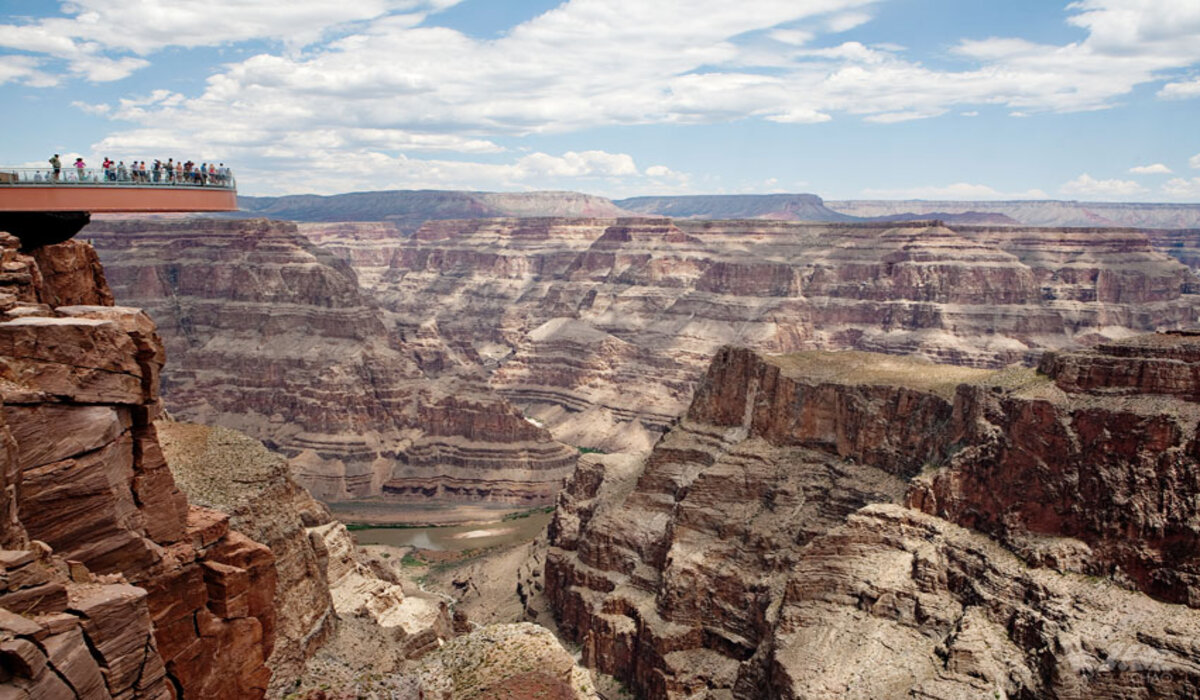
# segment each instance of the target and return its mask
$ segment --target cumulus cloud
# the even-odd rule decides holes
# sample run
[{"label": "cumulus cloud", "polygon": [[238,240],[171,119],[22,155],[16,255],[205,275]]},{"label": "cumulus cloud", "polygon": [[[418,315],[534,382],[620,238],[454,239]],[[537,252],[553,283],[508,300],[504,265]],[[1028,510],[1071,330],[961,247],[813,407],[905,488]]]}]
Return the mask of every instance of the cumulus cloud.
[{"label": "cumulus cloud", "polygon": [[1147,192],[1145,188],[1135,181],[1114,179],[1100,180],[1094,178],[1085,172],[1075,179],[1063,184],[1060,188],[1061,193],[1071,196],[1098,197],[1111,197],[1118,198],[1131,196]]},{"label": "cumulus cloud", "polygon": [[1189,159],[1189,164],[1191,168],[1195,169],[1200,168],[1200,154],[1196,154]]},{"label": "cumulus cloud", "polygon": [[1129,173],[1144,175],[1157,174],[1169,174],[1173,172],[1171,169],[1164,164],[1160,163],[1154,163],[1156,164],[1141,166],[1137,166],[1130,168]]},{"label": "cumulus cloud", "polygon": [[594,150],[580,153],[568,152],[559,158],[542,153],[537,153],[521,158],[515,166],[520,170],[532,175],[562,177],[576,177],[590,175],[611,175],[618,176],[639,174],[632,157],[627,154],[613,154]]},{"label": "cumulus cloud", "polygon": [[1166,99],[1187,99],[1200,97],[1200,78],[1191,80],[1166,83],[1157,94],[1160,97]]},{"label": "cumulus cloud", "polygon": [[[178,0],[74,0],[58,17],[0,27],[0,46],[31,55],[0,58],[0,81],[45,84],[71,76],[94,81],[115,80],[141,68],[164,48],[222,45],[264,39],[274,43],[217,69],[199,94],[148,99],[133,96],[111,106],[110,114],[136,126],[112,135],[107,142],[150,147],[183,134],[198,149],[215,152],[258,145],[253,156],[281,164],[304,156],[314,145],[350,159],[418,152],[499,153],[503,139],[616,125],[715,123],[749,119],[808,125],[849,116],[883,124],[936,117],[952,111],[973,115],[981,106],[1002,107],[1014,115],[1106,108],[1142,84],[1167,81],[1159,94],[1182,98],[1196,81],[1181,77],[1200,63],[1200,3],[1190,0],[1080,0],[1067,5],[1066,20],[1085,33],[1079,40],[1058,46],[1010,36],[965,40],[953,45],[960,68],[932,68],[908,56],[903,46],[835,40],[837,35],[870,21],[879,0],[747,0],[741,4],[718,0],[569,0],[496,38],[479,39],[423,21],[459,0],[293,0],[284,13],[273,0],[213,0],[202,5]],[[630,162],[591,158],[587,149],[508,163],[508,167],[572,177],[645,178]],[[460,170],[446,161],[431,161],[430,178]]]},{"label": "cumulus cloud", "polygon": [[[335,33],[350,24],[383,18],[411,26],[419,23],[428,13],[455,4],[460,0],[290,0],[284,12],[274,0],[207,0],[203,2],[174,2],[162,0],[74,0],[62,4],[64,16],[41,19],[35,22],[0,24],[0,47],[45,55],[66,62],[67,73],[94,82],[116,81],[150,64],[143,58],[170,46],[190,47],[227,45],[249,40],[262,39],[281,41],[294,51]],[[64,76],[59,76],[45,84],[58,84]]]},{"label": "cumulus cloud", "polygon": [[42,62],[35,57],[23,55],[5,55],[0,57],[0,85],[11,82],[21,82],[38,87],[53,85],[57,79],[44,73],[40,68]]},{"label": "cumulus cloud", "polygon": [[1180,199],[1200,200],[1200,177],[1196,177],[1191,179],[1179,178],[1173,178],[1163,185],[1163,191],[1169,198]]}]

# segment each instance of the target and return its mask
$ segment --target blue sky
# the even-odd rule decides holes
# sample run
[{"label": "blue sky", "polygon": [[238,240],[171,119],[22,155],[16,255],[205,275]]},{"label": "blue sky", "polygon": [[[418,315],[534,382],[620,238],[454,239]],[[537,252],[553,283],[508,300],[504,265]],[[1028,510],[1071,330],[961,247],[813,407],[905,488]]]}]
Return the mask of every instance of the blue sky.
[{"label": "blue sky", "polygon": [[5,106],[4,165],[40,165],[55,151],[71,158],[218,160],[234,167],[243,194],[323,193],[400,188],[497,190],[565,189],[605,195],[812,192],[828,198],[1002,199],[1045,198],[1123,201],[1200,201],[1200,0],[676,0],[292,0],[286,6],[273,0],[72,0],[0,0],[0,98]]}]

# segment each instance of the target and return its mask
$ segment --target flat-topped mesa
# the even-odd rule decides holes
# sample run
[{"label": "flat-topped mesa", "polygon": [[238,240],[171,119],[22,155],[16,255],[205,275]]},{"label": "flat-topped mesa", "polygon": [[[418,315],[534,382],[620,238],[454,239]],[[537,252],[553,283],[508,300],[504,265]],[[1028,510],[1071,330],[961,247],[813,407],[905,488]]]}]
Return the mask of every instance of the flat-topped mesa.
[{"label": "flat-topped mesa", "polygon": [[289,195],[277,197],[240,197],[241,210],[260,216],[304,222],[387,222],[406,235],[416,231],[425,221],[490,217],[613,217],[629,214],[605,198],[574,192],[542,192],[500,193],[425,190],[421,191],[390,191],[350,193],[330,196],[306,195]]},{"label": "flat-topped mesa", "polygon": [[1089,351],[1045,353],[1039,364],[1039,371],[1051,377],[1060,389],[1069,392],[1108,395],[1158,394],[1175,396],[1189,401],[1200,402],[1200,330],[1183,330],[1134,337],[1120,342],[1101,344]]},{"label": "flat-topped mesa", "polygon": [[[164,401],[178,418],[232,427],[259,439],[291,458],[294,478],[321,500],[336,501],[387,494],[401,499],[426,499],[429,492],[460,500],[494,500],[535,505],[548,503],[576,462],[578,451],[558,442],[485,385],[464,359],[475,350],[445,343],[435,322],[405,327],[362,289],[350,265],[302,237],[293,223],[249,220],[188,222],[104,221],[89,233],[107,259],[109,278],[119,299],[147,307],[157,320],[174,363],[164,379]],[[372,226],[370,234],[378,240],[382,233]]]},{"label": "flat-topped mesa", "polygon": [[[1200,653],[1165,628],[1200,631],[1200,481],[1200,405],[1174,395],[1066,392],[1034,368],[978,369],[938,365],[919,359],[855,352],[805,352],[773,357],[729,346],[717,352],[684,417],[666,433],[643,462],[589,454],[563,490],[551,528],[545,585],[561,629],[583,646],[584,662],[620,677],[647,698],[682,698],[716,690],[738,698],[834,696],[857,697],[1110,696],[1120,681],[1103,670],[1110,661],[1172,669],[1169,685],[1144,675],[1121,686],[1122,696],[1151,698],[1200,688]],[[1191,356],[1178,335],[1140,337],[1114,346]],[[1083,352],[1057,356],[1101,356],[1134,363],[1140,360],[1131,349],[1126,357]],[[1112,624],[1119,618],[1141,631]]]}]

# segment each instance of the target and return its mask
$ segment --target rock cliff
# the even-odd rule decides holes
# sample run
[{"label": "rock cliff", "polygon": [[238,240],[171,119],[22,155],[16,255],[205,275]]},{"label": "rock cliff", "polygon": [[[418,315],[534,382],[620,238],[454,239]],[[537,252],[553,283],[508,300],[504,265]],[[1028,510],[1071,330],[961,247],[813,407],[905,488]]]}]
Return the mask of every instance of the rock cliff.
[{"label": "rock cliff", "polygon": [[[314,672],[308,665],[321,649],[326,656],[335,656],[347,637],[360,637],[397,665],[435,649],[454,635],[449,610],[443,600],[409,586],[409,590],[386,568],[360,554],[345,526],[332,518],[326,509],[290,479],[286,460],[247,436],[228,429],[160,420],[156,424],[168,463],[189,500],[226,512],[237,528],[269,546],[274,554],[278,583],[274,599],[277,616],[277,642],[267,663],[273,672],[271,697],[283,697]],[[391,670],[378,663],[370,664],[378,672]],[[344,664],[358,663],[358,659],[341,659]]]},{"label": "rock cliff", "polygon": [[941,362],[993,367],[1015,362],[1034,363],[1045,349],[1081,347],[1146,331],[1195,323],[1200,306],[1194,275],[1181,263],[1155,249],[1144,233],[1129,229],[1037,229],[1026,227],[948,226],[927,222],[891,224],[813,224],[767,221],[673,221],[666,219],[555,219],[543,218],[429,222],[411,238],[386,237],[370,225],[303,225],[301,231],[354,266],[380,303],[392,312],[411,338],[436,334],[454,351],[454,359],[486,371],[491,385],[548,427],[564,442],[611,450],[646,449],[688,404],[694,384],[719,346],[736,343],[774,353],[810,349],[845,349],[918,354]]},{"label": "rock cliff", "polygon": [[158,385],[165,353],[152,321],[138,309],[114,306],[94,251],[83,242],[70,241],[21,254],[16,238],[0,234],[0,487],[0,535],[5,593],[0,596],[0,691],[11,697],[164,698],[261,697],[271,674],[264,663],[275,641],[275,566],[271,550],[230,528],[227,515],[190,504],[176,486],[160,449],[153,421],[159,411]]},{"label": "rock cliff", "polygon": [[305,663],[336,630],[337,624],[325,563],[324,548],[310,540],[309,529],[332,521],[327,511],[289,478],[285,459],[266,450],[261,444],[232,430],[160,420],[155,424],[165,458],[176,481],[190,502],[229,514],[232,527],[269,547],[274,555],[277,582],[274,603],[276,614],[276,642],[267,663],[273,672],[272,688],[277,691],[287,687],[302,671]]},{"label": "rock cliff", "polygon": [[163,395],[170,412],[179,418],[238,429],[290,457],[295,479],[319,499],[335,501],[385,494],[397,500],[439,498],[538,504],[549,502],[574,465],[577,452],[557,442],[490,389],[432,327],[404,327],[362,291],[350,266],[304,239],[290,222],[179,221],[104,222],[87,231],[106,262],[107,277],[121,303],[139,304],[155,317],[173,363],[163,378]]},{"label": "rock cliff", "polygon": [[1142,337],[1085,351],[1050,352],[1035,369],[988,370],[934,365],[922,360],[855,353],[810,352],[771,357],[738,348],[718,352],[686,413],[640,465],[586,458],[562,494],[550,532],[545,588],[563,632],[582,645],[586,663],[623,679],[647,698],[1114,697],[1186,697],[1200,692],[1200,652],[1191,641],[1200,630],[1195,572],[1200,414],[1195,374],[1200,338],[1180,333]]}]

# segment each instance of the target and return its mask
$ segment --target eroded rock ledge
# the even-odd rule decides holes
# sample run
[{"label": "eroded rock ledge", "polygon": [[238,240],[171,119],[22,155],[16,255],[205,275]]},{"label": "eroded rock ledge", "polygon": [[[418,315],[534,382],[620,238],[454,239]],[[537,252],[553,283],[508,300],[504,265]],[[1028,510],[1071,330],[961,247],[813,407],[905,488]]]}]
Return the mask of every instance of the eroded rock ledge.
[{"label": "eroded rock ledge", "polygon": [[[632,468],[587,456],[559,500],[547,563],[547,592],[563,631],[583,646],[585,662],[622,679],[648,698],[1115,697],[1191,696],[1200,691],[1200,589],[1197,585],[1200,383],[1172,362],[1191,369],[1200,338],[1186,333],[1145,336],[1083,352],[1053,353],[1035,369],[974,370],[864,353],[808,353],[771,357],[731,347],[718,352],[688,411],[641,464]],[[1143,369],[1165,362],[1173,372]]]},{"label": "eroded rock ledge", "polygon": [[275,566],[271,550],[230,528],[226,514],[190,505],[175,484],[159,447],[153,421],[159,411],[158,382],[164,356],[153,322],[138,309],[115,307],[93,249],[77,240],[41,248],[31,256],[19,252],[16,238],[0,233],[0,541],[4,593],[0,595],[0,690],[14,697],[159,698],[261,697],[271,674],[264,664],[275,640]]}]

